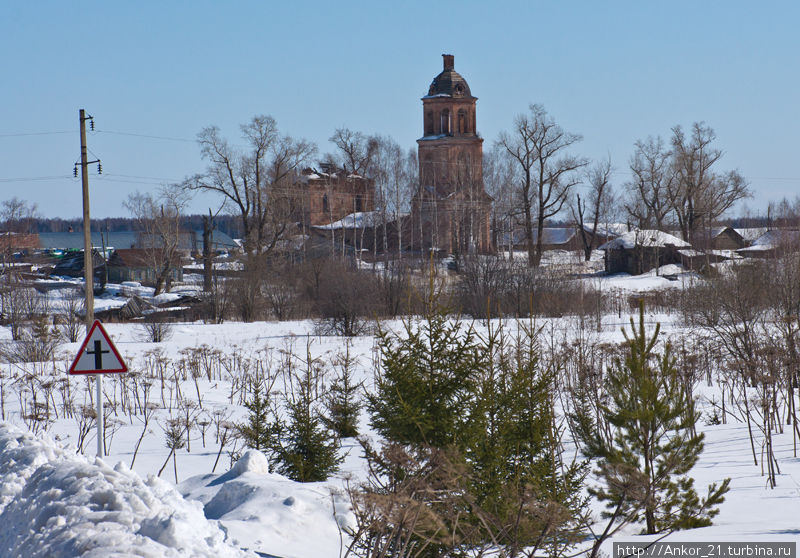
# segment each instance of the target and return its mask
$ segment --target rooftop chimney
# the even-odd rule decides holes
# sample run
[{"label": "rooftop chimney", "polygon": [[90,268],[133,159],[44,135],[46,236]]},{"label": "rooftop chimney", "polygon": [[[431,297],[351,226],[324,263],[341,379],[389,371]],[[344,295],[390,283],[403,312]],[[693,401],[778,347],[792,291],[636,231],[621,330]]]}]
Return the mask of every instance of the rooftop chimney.
[{"label": "rooftop chimney", "polygon": [[448,54],[443,54],[443,68],[445,71],[448,70],[453,70],[454,68],[454,55]]}]

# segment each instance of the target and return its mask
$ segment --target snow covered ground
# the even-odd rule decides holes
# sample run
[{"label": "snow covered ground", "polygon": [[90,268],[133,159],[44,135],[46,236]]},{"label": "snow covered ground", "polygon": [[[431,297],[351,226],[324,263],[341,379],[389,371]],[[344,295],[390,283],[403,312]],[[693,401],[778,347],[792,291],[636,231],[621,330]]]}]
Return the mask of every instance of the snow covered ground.
[{"label": "snow covered ground", "polygon": [[[324,483],[299,484],[269,471],[265,456],[250,451],[234,464],[231,457],[246,450],[237,442],[220,443],[225,429],[244,418],[242,376],[258,367],[277,368],[286,354],[310,355],[328,366],[344,348],[344,338],[317,336],[310,321],[274,323],[176,324],[167,342],[145,343],[141,325],[109,323],[105,326],[133,373],[105,380],[106,407],[111,411],[106,457],[99,460],[75,453],[79,441],[85,455],[94,455],[94,429],[88,430],[82,441],[80,412],[67,416],[60,409],[65,398],[71,398],[76,409],[93,407],[93,383],[89,377],[66,377],[66,369],[80,344],[64,342],[54,363],[0,365],[0,405],[4,422],[0,424],[0,556],[145,556],[254,556],[253,552],[287,558],[338,558],[345,540],[340,529],[353,521],[343,491],[345,476],[364,478],[364,463],[354,439],[342,443],[347,454],[341,473]],[[692,473],[701,494],[707,484],[731,477],[731,489],[712,527],[672,534],[664,541],[800,541],[800,458],[796,458],[790,429],[774,437],[780,472],[776,489],[768,489],[760,467],[753,464],[746,424],[731,421],[727,424],[699,427],[706,435],[705,450]],[[603,288],[633,292],[684,285],[695,278],[679,269],[661,269],[658,274],[582,278]],[[164,442],[168,421],[189,412],[194,420],[188,446],[178,450],[174,463]],[[352,340],[351,352],[356,355],[358,377],[370,381],[375,339],[366,335]],[[599,337],[606,342],[621,342],[620,326],[628,322],[615,315],[605,317]],[[157,407],[146,427],[141,415],[131,411],[133,394],[146,391],[149,402]],[[34,420],[27,402],[36,390],[39,403],[59,412],[48,422]],[[648,323],[662,322],[666,335],[684,335],[669,315],[648,315]],[[568,331],[569,318],[540,322],[551,331]],[[638,529],[631,527],[614,540],[633,540]],[[713,398],[717,387],[698,386],[700,393]],[[368,433],[367,416],[362,416],[361,429]],[[276,389],[283,389],[284,377],[276,378]],[[9,339],[7,328],[0,328],[0,338]],[[610,542],[603,548],[611,554]]]}]

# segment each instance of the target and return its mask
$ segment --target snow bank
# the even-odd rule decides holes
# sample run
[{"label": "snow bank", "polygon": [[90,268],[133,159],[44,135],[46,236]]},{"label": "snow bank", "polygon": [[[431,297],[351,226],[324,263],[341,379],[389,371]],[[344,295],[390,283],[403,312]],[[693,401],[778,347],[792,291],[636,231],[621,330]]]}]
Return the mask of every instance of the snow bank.
[{"label": "snow bank", "polygon": [[179,489],[185,496],[203,502],[206,518],[219,520],[231,537],[241,546],[261,552],[288,558],[300,557],[339,558],[342,544],[347,544],[348,538],[338,528],[354,524],[347,497],[325,483],[299,483],[277,474],[270,473],[267,458],[259,451],[251,450],[243,455],[231,470],[221,475],[201,475],[189,479],[179,485]]},{"label": "snow bank", "polygon": [[4,423],[0,424],[0,556],[49,557],[138,557],[142,558],[185,557],[228,558],[254,556],[231,545],[218,525],[205,519],[200,503],[187,501],[168,483],[151,476],[146,482],[120,462],[113,470],[100,459],[92,461],[60,447],[48,438],[41,438]]}]

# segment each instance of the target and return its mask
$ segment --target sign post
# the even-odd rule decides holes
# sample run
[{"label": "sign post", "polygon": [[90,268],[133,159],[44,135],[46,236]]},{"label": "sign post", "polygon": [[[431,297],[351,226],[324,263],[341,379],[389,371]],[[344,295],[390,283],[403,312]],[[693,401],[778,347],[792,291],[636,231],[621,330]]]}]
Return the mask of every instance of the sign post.
[{"label": "sign post", "polygon": [[103,405],[102,374],[111,373],[123,373],[128,371],[127,367],[109,336],[98,319],[94,321],[73,362],[69,369],[69,374],[73,375],[86,374],[95,374],[97,389],[97,457],[104,457],[103,436]]}]

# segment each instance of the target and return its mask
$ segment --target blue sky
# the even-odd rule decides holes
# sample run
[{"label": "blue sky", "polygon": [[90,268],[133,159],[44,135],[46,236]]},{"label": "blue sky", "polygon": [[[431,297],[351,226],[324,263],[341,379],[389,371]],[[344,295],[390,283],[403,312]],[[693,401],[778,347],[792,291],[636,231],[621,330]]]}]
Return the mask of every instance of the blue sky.
[{"label": "blue sky", "polygon": [[[71,178],[73,164],[79,158],[78,111],[82,107],[94,116],[98,132],[88,135],[89,150],[103,161],[104,177],[91,176],[92,216],[127,216],[122,203],[132,191],[153,189],[161,182],[179,180],[204,168],[194,137],[203,126],[218,125],[230,140],[238,139],[239,125],[257,113],[273,115],[282,132],[315,141],[322,154],[332,149],[327,139],[337,127],[389,135],[410,149],[422,132],[421,97],[441,67],[441,53],[455,54],[455,65],[478,98],[478,129],[489,145],[531,103],[541,103],[564,128],[585,137],[574,152],[595,159],[611,156],[618,185],[628,180],[627,165],[635,140],[652,135],[669,136],[671,126],[704,120],[717,131],[717,146],[725,151],[719,170],[738,169],[749,179],[756,196],[747,203],[754,212],[763,211],[769,200],[800,194],[800,63],[800,4],[787,2],[757,3],[712,1],[672,2],[383,2],[143,1],[135,2],[6,2],[0,22],[3,80],[0,89],[0,200],[15,196],[38,203],[41,213],[51,218],[80,216],[80,181]],[[193,209],[201,212],[216,200],[209,198],[194,201]]]}]

